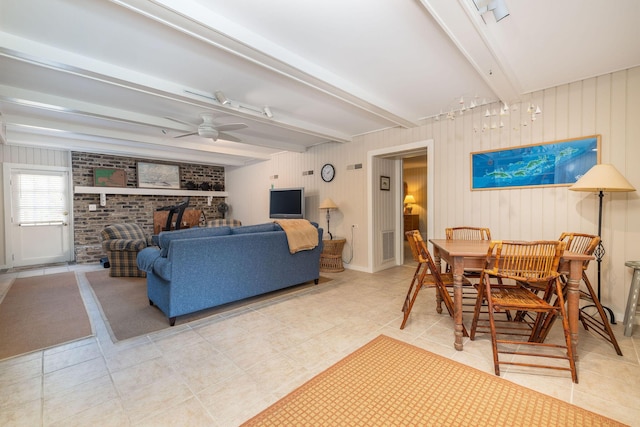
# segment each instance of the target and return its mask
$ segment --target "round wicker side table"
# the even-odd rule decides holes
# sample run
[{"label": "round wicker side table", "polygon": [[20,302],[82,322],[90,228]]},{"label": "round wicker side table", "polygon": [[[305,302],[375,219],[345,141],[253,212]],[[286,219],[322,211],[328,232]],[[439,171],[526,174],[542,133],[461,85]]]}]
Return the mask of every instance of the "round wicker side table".
[{"label": "round wicker side table", "polygon": [[342,238],[336,238],[332,240],[323,240],[324,247],[320,256],[320,271],[325,272],[340,272],[344,271],[342,259],[342,254],[346,239]]}]

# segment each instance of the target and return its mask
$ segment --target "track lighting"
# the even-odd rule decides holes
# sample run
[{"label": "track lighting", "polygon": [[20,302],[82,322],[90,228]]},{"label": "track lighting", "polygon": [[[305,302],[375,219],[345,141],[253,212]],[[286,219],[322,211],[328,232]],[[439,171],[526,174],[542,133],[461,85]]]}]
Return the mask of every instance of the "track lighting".
[{"label": "track lighting", "polygon": [[498,22],[509,15],[509,12],[505,2],[505,0],[474,0],[477,9],[479,14],[483,15],[491,10],[497,23]]},{"label": "track lighting", "polygon": [[214,94],[218,102],[219,102],[223,105],[229,105],[231,102],[224,94],[222,91],[216,91]]}]

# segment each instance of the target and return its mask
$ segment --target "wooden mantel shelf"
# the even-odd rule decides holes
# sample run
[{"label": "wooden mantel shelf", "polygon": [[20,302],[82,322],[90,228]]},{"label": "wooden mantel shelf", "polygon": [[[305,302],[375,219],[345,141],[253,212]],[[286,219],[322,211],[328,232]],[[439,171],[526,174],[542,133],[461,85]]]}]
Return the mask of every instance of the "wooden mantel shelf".
[{"label": "wooden mantel shelf", "polygon": [[220,191],[204,191],[177,189],[149,188],[117,187],[103,187],[81,186],[75,186],[74,192],[77,194],[100,194],[100,206],[106,206],[106,194],[115,195],[115,194],[128,195],[178,196],[199,197],[207,197],[207,204],[211,206],[214,197],[228,197],[228,192]]},{"label": "wooden mantel shelf", "polygon": [[194,190],[174,189],[152,188],[115,187],[75,186],[74,192],[77,194],[113,194],[136,195],[153,195],[176,196],[210,197],[228,197],[228,192],[222,191],[204,191]]}]

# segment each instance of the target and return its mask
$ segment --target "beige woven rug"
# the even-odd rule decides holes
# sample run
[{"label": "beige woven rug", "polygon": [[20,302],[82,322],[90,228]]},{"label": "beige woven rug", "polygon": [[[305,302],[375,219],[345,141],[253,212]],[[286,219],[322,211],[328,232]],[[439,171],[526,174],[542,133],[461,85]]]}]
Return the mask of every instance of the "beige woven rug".
[{"label": "beige woven rug", "polygon": [[[149,334],[170,327],[168,318],[156,307],[149,304],[146,285],[146,278],[128,277],[110,277],[108,269],[84,273],[97,300],[104,320],[113,342]],[[314,286],[313,281],[307,284],[301,285],[259,296],[177,317],[175,325],[180,325],[228,311],[243,305],[276,297]],[[325,283],[331,280],[321,277],[318,283]]]},{"label": "beige woven rug", "polygon": [[381,335],[309,381],[244,424],[248,426],[502,426],[622,426],[618,422],[554,398],[512,383],[498,377],[450,360],[403,342]]},{"label": "beige woven rug", "polygon": [[75,273],[69,272],[43,276],[44,275],[16,279],[0,304],[0,359],[7,358],[47,348],[91,336],[93,333],[89,318],[77,284]]}]

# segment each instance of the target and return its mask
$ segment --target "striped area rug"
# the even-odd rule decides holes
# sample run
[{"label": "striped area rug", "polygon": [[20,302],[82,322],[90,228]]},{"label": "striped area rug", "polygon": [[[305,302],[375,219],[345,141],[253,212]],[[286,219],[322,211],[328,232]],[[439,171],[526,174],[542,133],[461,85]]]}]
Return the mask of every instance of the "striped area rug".
[{"label": "striped area rug", "polygon": [[618,422],[557,399],[515,384],[400,341],[381,335],[303,385],[245,423],[244,426],[343,425],[356,426],[595,426],[622,426]]}]

